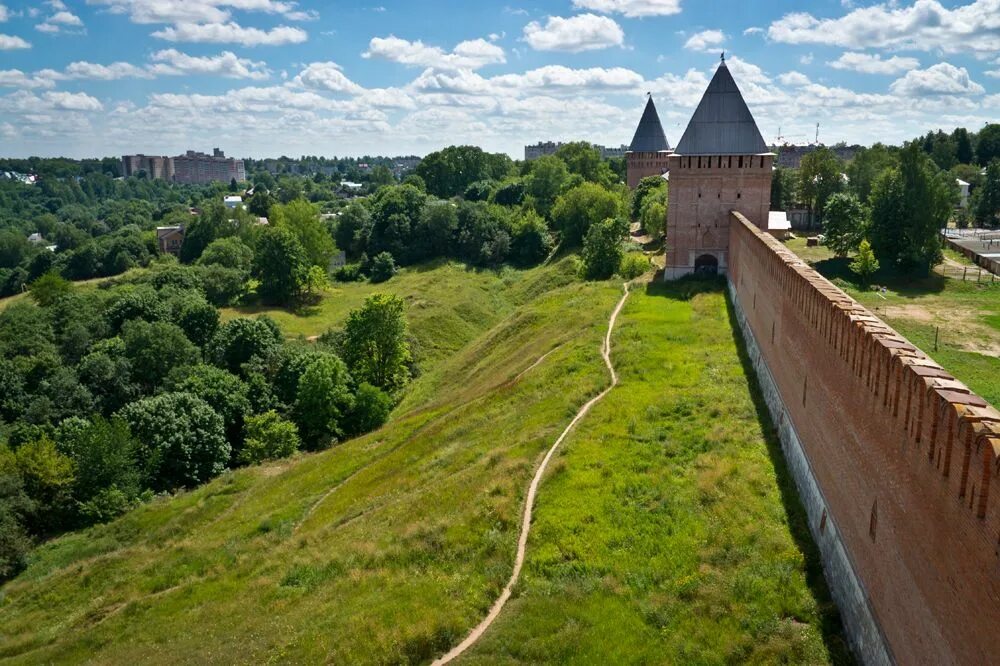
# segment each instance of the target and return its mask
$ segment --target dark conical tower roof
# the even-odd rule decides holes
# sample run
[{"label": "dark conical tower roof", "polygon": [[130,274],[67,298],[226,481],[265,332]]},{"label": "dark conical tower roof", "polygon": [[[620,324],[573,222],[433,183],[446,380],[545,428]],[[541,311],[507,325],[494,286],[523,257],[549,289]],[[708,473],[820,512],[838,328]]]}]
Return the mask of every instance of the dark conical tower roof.
[{"label": "dark conical tower roof", "polygon": [[647,103],[629,148],[629,152],[653,152],[668,151],[669,147],[653,101],[650,96]]},{"label": "dark conical tower roof", "polygon": [[717,69],[676,148],[676,153],[682,155],[740,155],[768,153],[768,149],[749,109],[724,60]]}]

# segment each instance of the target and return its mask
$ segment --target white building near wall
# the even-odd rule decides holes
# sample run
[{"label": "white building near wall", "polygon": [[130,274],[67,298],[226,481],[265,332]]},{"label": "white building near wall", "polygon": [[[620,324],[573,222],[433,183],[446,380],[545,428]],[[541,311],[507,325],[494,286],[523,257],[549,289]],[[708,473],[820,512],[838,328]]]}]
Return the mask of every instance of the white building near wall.
[{"label": "white building near wall", "polygon": [[956,178],[956,182],[960,189],[960,195],[959,208],[967,208],[969,203],[969,183]]}]

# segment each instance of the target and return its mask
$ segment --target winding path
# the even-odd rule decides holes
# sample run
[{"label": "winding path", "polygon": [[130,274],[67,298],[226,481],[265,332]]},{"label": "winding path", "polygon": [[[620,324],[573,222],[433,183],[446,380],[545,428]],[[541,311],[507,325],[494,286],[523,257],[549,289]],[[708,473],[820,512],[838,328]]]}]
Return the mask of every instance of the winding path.
[{"label": "winding path", "polygon": [[589,411],[592,407],[606,396],[618,383],[618,377],[610,358],[611,335],[617,318],[629,295],[628,283],[623,283],[624,293],[610,316],[607,332],[601,350],[602,357],[611,377],[610,385],[582,406],[548,451],[534,474],[529,487],[523,514],[514,566],[510,579],[484,619],[469,633],[465,639],[446,654],[433,662],[436,665],[449,663],[476,643],[497,618],[511,595],[513,587],[518,580],[525,559],[527,540],[530,532],[532,512],[538,487],[549,463],[555,452],[574,427]]}]

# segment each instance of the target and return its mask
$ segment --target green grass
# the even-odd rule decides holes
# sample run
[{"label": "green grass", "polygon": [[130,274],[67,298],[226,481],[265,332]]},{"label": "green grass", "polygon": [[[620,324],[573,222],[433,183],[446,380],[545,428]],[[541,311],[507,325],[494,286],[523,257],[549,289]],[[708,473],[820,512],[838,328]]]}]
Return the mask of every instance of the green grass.
[{"label": "green grass", "polygon": [[[107,662],[327,660],[343,663],[423,660],[444,649],[481,616],[510,574],[523,491],[539,456],[580,405],[608,381],[597,350],[620,287],[606,283],[560,285],[564,274],[560,265],[513,278],[509,295],[527,302],[416,382],[409,402],[386,428],[328,451],[283,464],[237,471],[191,492],[152,503],[111,524],[64,537],[38,549],[27,572],[4,587],[0,615],[0,656],[24,662],[97,660]],[[550,350],[547,361],[515,383],[518,374]]]},{"label": "green grass", "polygon": [[[574,281],[572,262],[563,260],[555,266],[522,271],[505,268],[500,271],[476,270],[461,264],[442,261],[404,269],[388,282],[377,284],[368,282],[336,283],[325,292],[319,305],[294,309],[265,307],[261,306],[226,308],[222,310],[222,320],[265,313],[273,318],[289,338],[307,338],[322,334],[331,328],[342,325],[349,311],[360,306],[370,294],[388,291],[399,295],[406,300],[406,310],[418,361],[443,359],[469,343],[473,338],[541,289],[549,289]],[[546,276],[544,280],[534,279],[541,274]]]},{"label": "green grass", "polygon": [[524,576],[505,612],[465,661],[469,663],[820,663],[849,661],[835,610],[824,586],[818,556],[808,535],[804,515],[782,461],[780,450],[741,358],[721,288],[691,295],[690,283],[670,286],[658,284],[633,294],[621,316],[612,356],[623,380],[569,438],[540,491]]},{"label": "green grass", "polygon": [[[482,275],[449,265],[405,273],[379,288],[406,295],[414,337],[431,341],[437,321],[443,321],[444,341],[430,356],[433,360],[383,429],[319,454],[227,474],[197,490],[158,500],[112,523],[62,537],[37,550],[27,571],[0,589],[0,658],[19,663],[92,661],[104,663],[251,662],[418,663],[443,653],[481,619],[510,575],[524,493],[536,463],[581,404],[609,382],[597,351],[621,285],[573,281],[571,261],[529,271]],[[470,661],[574,657],[578,661],[828,661],[841,645],[802,518],[769,427],[753,397],[720,289],[686,297],[657,287],[632,295],[612,344],[623,382],[583,420],[542,486],[523,585]],[[322,304],[321,313],[303,316],[318,330],[338,324],[348,304]],[[340,301],[361,300],[369,286],[341,291]],[[412,312],[419,297],[428,303],[425,313]],[[304,322],[282,318],[286,330]]]}]

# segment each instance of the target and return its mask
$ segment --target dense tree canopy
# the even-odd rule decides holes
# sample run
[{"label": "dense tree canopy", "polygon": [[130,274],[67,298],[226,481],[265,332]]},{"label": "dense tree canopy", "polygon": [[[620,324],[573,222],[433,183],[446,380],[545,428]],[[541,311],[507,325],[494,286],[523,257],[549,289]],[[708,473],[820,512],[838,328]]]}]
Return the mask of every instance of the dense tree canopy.
[{"label": "dense tree canopy", "polygon": [[445,149],[428,154],[421,161],[416,170],[416,174],[422,178],[426,185],[426,192],[438,197],[447,198],[463,194],[468,186],[476,181],[491,180],[501,180],[512,172],[513,164],[508,155],[488,153],[477,147],[471,146],[450,146]]},{"label": "dense tree canopy", "polygon": [[895,266],[902,270],[926,274],[941,257],[939,231],[946,223],[954,205],[953,184],[945,174],[940,173],[918,143],[913,142],[901,151],[899,166],[884,171],[875,181],[871,195],[872,221],[870,240],[875,256],[883,266]]},{"label": "dense tree canopy", "polygon": [[166,393],[131,403],[119,413],[142,446],[140,457],[146,463],[145,478],[150,487],[157,490],[168,490],[179,487],[190,487],[203,482],[222,472],[230,461],[231,447],[225,436],[223,419],[204,400],[187,393]]},{"label": "dense tree canopy", "polygon": [[615,219],[621,214],[621,201],[617,195],[593,183],[583,183],[560,196],[552,212],[553,222],[562,235],[563,242],[571,246],[580,244],[592,225],[609,218]]}]

